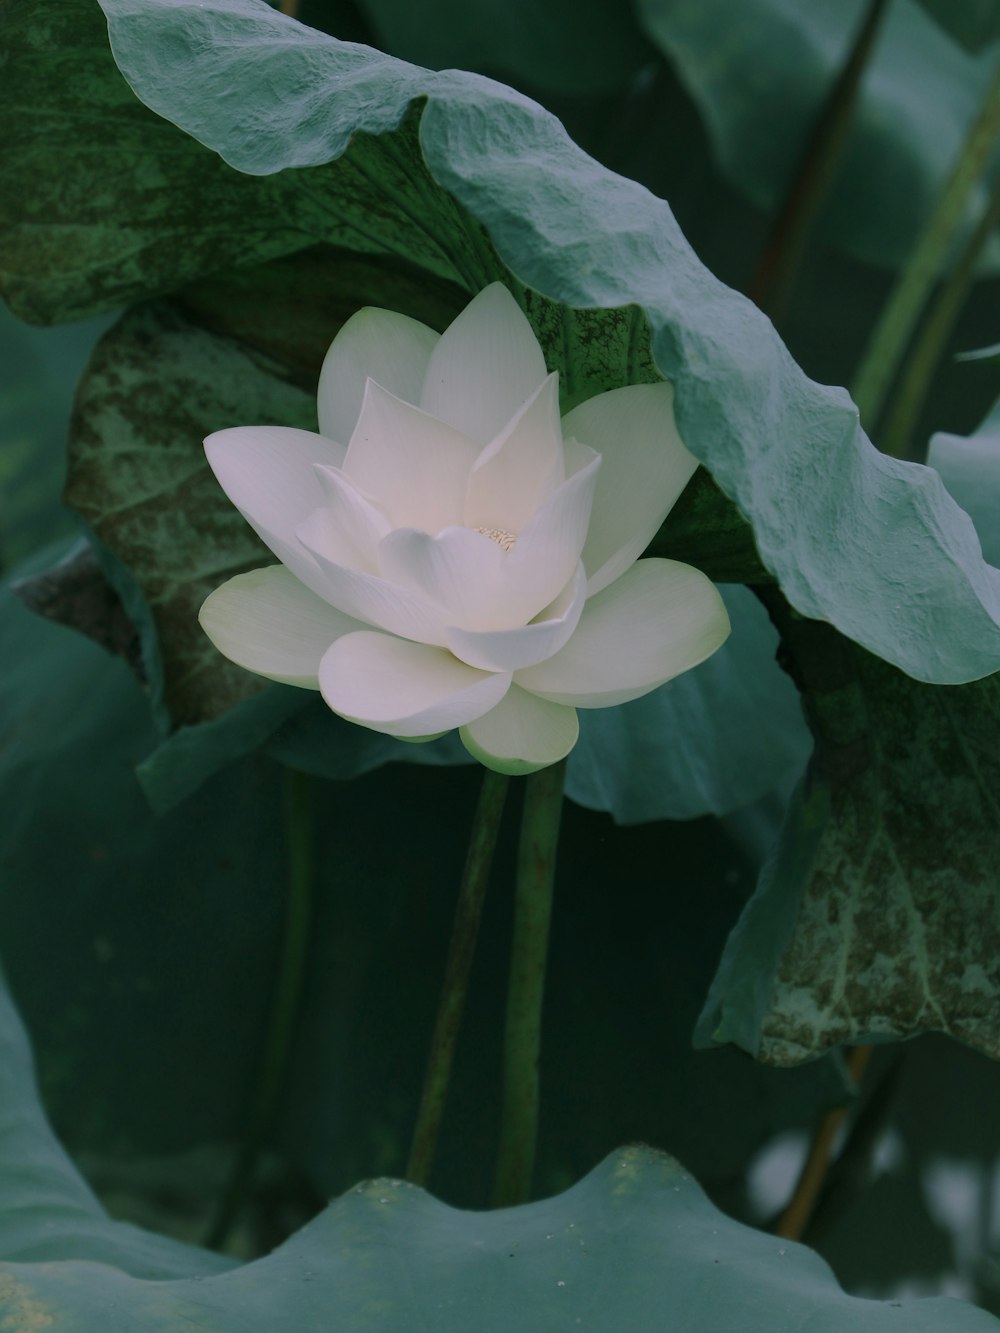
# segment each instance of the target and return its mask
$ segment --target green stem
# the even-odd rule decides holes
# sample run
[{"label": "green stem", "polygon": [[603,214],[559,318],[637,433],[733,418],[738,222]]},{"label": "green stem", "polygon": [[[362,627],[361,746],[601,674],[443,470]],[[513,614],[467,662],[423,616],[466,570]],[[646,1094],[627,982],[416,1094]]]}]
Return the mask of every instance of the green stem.
[{"label": "green stem", "polygon": [[494,1197],[496,1206],[512,1206],[530,1198],[537,1141],[539,1110],[539,1063],[543,998],[565,766],[565,760],[527,778],[518,855],[514,924],[506,1016],[500,1143]]},{"label": "green stem", "polygon": [[961,224],[970,191],[979,180],[1000,132],[1000,67],[999,63],[976,121],[972,125],[949,178],[915,248],[875,326],[851,390],[863,423],[870,430],[876,425],[891,384],[929,294],[942,268],[956,233]]},{"label": "green stem", "polygon": [[506,776],[485,770],[475,815],[456,908],[444,978],[406,1174],[408,1180],[424,1186],[429,1177],[441,1125],[480,921],[509,780]]},{"label": "green stem", "polygon": [[884,428],[880,431],[879,442],[883,452],[897,458],[907,457],[914,430],[936,370],[974,280],[979,256],[1000,215],[1000,180],[997,181],[989,202],[976,228],[966,244],[960,259],[939,290],[925,319],[897,387],[887,409]]},{"label": "green stem", "polygon": [[781,211],[774,223],[747,291],[748,296],[777,322],[783,313],[799,269],[817,212],[827,194],[841,159],[862,78],[872,55],[889,0],[869,0],[868,10],[858,30],[847,59],[829,92],[801,155]]},{"label": "green stem", "polygon": [[260,1153],[272,1130],[281,1101],[301,1000],[313,910],[315,871],[309,777],[289,770],[285,779],[285,820],[289,871],[284,926],[267,1029],[261,1054],[259,1071],[243,1139],[206,1242],[212,1249],[221,1247],[247,1199]]}]

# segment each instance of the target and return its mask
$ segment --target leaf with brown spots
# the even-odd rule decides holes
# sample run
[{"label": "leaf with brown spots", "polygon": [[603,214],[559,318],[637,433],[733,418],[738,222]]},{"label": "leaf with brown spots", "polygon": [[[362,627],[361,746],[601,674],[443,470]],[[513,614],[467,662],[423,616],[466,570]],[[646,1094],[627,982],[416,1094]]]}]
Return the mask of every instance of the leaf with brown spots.
[{"label": "leaf with brown spots", "polygon": [[838,1044],[908,1038],[927,1031],[942,1031],[996,1058],[1000,1056],[1000,673],[970,684],[946,687],[918,683],[818,622],[798,617],[772,592],[767,599],[783,636],[788,666],[799,685],[817,745],[813,763],[793,802],[776,850],[729,941],[699,1026],[699,1042],[735,1042],[765,1062],[792,1066]]}]

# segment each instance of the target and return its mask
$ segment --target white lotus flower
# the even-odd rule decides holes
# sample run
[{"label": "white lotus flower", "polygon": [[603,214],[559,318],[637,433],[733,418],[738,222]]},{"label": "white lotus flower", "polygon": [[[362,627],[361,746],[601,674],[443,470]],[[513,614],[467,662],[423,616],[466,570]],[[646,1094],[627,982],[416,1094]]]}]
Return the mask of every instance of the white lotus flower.
[{"label": "white lotus flower", "polygon": [[480,293],[442,336],[402,314],[366,307],[345,323],[326,355],[318,390],[319,433],[273,426],[239,427],[212,434],[205,442],[209,461],[224,491],[282,563],[235,577],[210,595],[199,613],[202,627],[227,658],[267,678],[319,690],[332,711],[366,727],[402,738],[424,738],[459,727],[464,746],[481,762],[501,772],[526,773],[564,758],[578,738],[577,708],[604,707],[637,698],[710,656],[730,632],[727,613],[713,584],[694,567],[662,559],[638,559],[697,466],[676,432],[669,384],[631,386],[600,394],[559,418],[557,374],[549,374],[530,326],[506,288],[496,283]]}]

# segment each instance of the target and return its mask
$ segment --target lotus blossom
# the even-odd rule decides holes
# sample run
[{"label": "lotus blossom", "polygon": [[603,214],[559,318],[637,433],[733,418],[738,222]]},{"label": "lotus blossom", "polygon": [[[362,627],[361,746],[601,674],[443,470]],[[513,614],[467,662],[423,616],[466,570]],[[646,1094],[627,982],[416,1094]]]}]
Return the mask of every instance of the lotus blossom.
[{"label": "lotus blossom", "polygon": [[577,708],[606,707],[637,698],[707,658],[729,635],[729,618],[716,588],[699,570],[671,560],[638,559],[698,465],[677,435],[669,383],[628,386],[593,396],[560,419],[557,373],[549,373],[530,325],[506,287],[497,283],[481,291],[442,335],[399,313],[365,307],[344,324],[325,357],[318,389],[318,433],[276,426],[235,427],[206,438],[208,461],[227,495],[281,563],[233,577],[206,599],[199,620],[216,647],[237,664],[270,679],[320,691],[331,710],[354,723],[401,738],[426,739],[458,727],[465,747],[486,766],[507,773],[527,773],[564,758],[578,739]]}]

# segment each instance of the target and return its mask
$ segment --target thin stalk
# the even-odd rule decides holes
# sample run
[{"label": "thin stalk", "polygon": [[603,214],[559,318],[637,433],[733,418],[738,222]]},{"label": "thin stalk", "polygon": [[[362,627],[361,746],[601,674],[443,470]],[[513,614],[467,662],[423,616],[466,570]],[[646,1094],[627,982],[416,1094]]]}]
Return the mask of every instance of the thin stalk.
[{"label": "thin stalk", "polygon": [[466,1000],[470,971],[509,780],[506,776],[485,770],[472,828],[456,909],[435,1025],[406,1173],[407,1180],[425,1185],[430,1175],[448,1091],[458,1033]]},{"label": "thin stalk", "polygon": [[774,223],[747,291],[748,296],[776,321],[781,317],[798,273],[815,217],[829,189],[841,160],[859,88],[875,47],[878,34],[890,0],[869,0],[869,5],[846,60],[829,92],[801,154],[782,208]]},{"label": "thin stalk", "polygon": [[494,1196],[495,1206],[509,1206],[525,1202],[530,1196],[537,1142],[539,1111],[539,1068],[543,999],[565,766],[564,760],[527,778],[518,854],[511,961],[509,974],[503,1058],[503,1081],[500,1142]]},{"label": "thin stalk", "polygon": [[261,1055],[259,1071],[243,1139],[206,1242],[210,1248],[221,1248],[250,1192],[259,1156],[272,1130],[281,1101],[301,1001],[314,903],[315,869],[310,779],[306,775],[288,770],[285,791],[285,820],[288,861],[288,884],[283,931],[269,1017]]},{"label": "thin stalk", "polygon": [[[828,1112],[820,1122],[790,1201],[774,1228],[776,1236],[800,1241],[811,1217],[830,1166],[833,1143],[847,1112],[845,1105]],[[859,1084],[872,1053],[872,1045],[863,1045],[852,1048],[847,1060],[848,1070],[855,1084]]]},{"label": "thin stalk", "polygon": [[1000,132],[1000,66],[999,62],[979,113],[968,134],[948,180],[916,246],[874,328],[851,390],[863,423],[872,430],[882,412],[889,389],[928,298],[961,223],[969,194],[980,178]]},{"label": "thin stalk", "polygon": [[907,456],[914,430],[938,365],[953,331],[975,277],[978,259],[1000,216],[1000,178],[976,228],[964,247],[961,257],[938,291],[924,320],[904,370],[886,411],[885,424],[878,434],[882,451],[898,459]]}]

